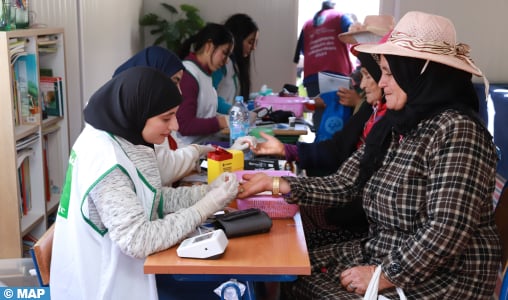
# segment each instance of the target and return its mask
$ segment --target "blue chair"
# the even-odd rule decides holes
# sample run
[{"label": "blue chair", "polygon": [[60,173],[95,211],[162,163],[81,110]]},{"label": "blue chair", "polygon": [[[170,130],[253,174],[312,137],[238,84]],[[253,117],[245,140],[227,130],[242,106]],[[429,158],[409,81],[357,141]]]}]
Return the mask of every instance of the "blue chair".
[{"label": "blue chair", "polygon": [[503,272],[501,290],[499,296],[499,300],[508,300],[508,274],[507,270],[508,262],[508,189],[505,184],[505,187],[502,192],[499,199],[497,206],[495,210],[495,220],[500,237],[500,240],[502,248],[502,268]]},{"label": "blue chair", "polygon": [[508,300],[508,271],[507,273],[505,268],[504,272],[504,276],[503,276],[501,288],[498,300]]}]

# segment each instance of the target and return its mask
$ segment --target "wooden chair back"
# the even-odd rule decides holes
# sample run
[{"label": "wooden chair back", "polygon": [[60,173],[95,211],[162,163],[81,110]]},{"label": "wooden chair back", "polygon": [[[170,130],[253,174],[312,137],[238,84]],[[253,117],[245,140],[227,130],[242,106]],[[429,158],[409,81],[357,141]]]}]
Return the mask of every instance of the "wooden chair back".
[{"label": "wooden chair back", "polygon": [[50,276],[50,269],[52,253],[53,238],[54,232],[54,223],[48,229],[42,236],[35,244],[31,250],[32,259],[33,259],[37,272],[38,279],[41,286],[49,286]]}]

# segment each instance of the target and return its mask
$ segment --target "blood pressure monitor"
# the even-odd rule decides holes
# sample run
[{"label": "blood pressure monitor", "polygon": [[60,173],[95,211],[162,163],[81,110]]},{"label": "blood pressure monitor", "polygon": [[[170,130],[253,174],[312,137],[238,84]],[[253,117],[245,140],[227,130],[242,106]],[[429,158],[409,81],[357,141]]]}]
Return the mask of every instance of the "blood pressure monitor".
[{"label": "blood pressure monitor", "polygon": [[177,249],[177,254],[179,257],[192,258],[198,258],[202,259],[211,258],[215,258],[221,255],[225,250],[228,244],[228,240],[225,234],[221,229],[218,229],[213,231],[202,234],[186,239],[181,243]]}]

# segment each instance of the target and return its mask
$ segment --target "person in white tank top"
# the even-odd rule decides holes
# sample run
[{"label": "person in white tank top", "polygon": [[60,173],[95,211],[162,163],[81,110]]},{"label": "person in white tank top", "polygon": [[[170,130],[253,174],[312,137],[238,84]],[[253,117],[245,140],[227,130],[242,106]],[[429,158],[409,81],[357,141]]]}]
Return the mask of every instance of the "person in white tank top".
[{"label": "person in white tank top", "polygon": [[179,128],[177,135],[179,146],[195,143],[199,144],[208,141],[215,141],[228,138],[220,134],[220,130],[228,127],[228,115],[221,115],[217,113],[218,104],[216,91],[212,82],[212,73],[226,64],[234,46],[234,40],[232,34],[224,25],[209,23],[195,35],[190,37],[182,46],[180,57],[184,57],[183,62],[185,69],[180,85],[183,97],[183,101],[177,113]]}]

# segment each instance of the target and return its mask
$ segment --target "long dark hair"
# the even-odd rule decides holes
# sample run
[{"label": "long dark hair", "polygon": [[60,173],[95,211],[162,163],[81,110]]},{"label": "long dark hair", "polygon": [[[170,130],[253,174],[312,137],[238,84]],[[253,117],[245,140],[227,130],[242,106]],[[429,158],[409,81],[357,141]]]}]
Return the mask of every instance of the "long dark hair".
[{"label": "long dark hair", "polygon": [[180,49],[179,55],[180,59],[184,59],[191,51],[191,46],[193,46],[193,51],[196,52],[203,48],[205,44],[210,40],[215,47],[226,44],[234,45],[234,39],[232,33],[223,25],[215,23],[209,23],[197,33],[186,40],[182,45]]},{"label": "long dark hair", "polygon": [[259,28],[252,18],[248,15],[239,13],[231,16],[227,19],[224,25],[230,30],[234,37],[236,46],[234,48],[232,57],[233,65],[238,68],[237,70],[239,75],[240,93],[245,99],[249,99],[250,89],[251,89],[250,66],[250,54],[247,58],[243,56],[243,41],[252,33],[259,31]]}]

